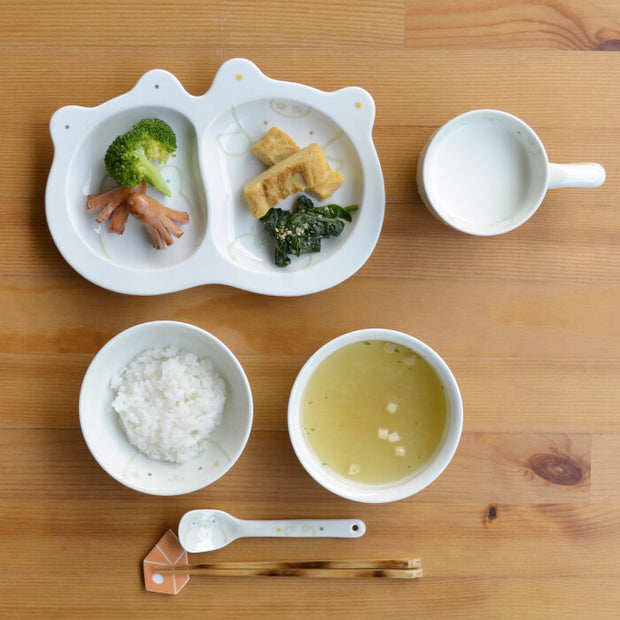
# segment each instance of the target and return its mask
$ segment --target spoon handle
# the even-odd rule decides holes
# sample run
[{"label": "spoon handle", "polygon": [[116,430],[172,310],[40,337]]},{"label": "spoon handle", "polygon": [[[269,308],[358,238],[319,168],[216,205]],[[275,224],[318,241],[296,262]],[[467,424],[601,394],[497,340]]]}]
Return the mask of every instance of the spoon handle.
[{"label": "spoon handle", "polygon": [[365,523],[358,519],[327,519],[303,520],[240,520],[239,537],[319,537],[342,538],[357,538],[362,536],[366,530]]}]

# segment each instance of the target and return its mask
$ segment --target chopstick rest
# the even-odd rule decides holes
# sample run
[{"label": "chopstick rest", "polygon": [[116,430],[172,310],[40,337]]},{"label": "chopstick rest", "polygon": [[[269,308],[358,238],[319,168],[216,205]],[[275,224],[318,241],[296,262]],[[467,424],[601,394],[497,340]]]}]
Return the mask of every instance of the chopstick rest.
[{"label": "chopstick rest", "polygon": [[273,562],[269,561],[189,563],[187,551],[182,547],[178,538],[172,530],[168,530],[144,559],[143,566],[145,586],[148,591],[177,595],[188,582],[191,575],[197,575],[225,577],[274,576],[310,578],[366,578],[417,579],[423,576],[420,559],[386,559]]},{"label": "chopstick rest", "polygon": [[169,529],[160,539],[153,549],[148,553],[143,562],[143,569],[146,591],[177,595],[189,581],[189,575],[165,574],[154,569],[162,565],[188,564],[188,553],[181,545],[179,540],[175,533]]}]

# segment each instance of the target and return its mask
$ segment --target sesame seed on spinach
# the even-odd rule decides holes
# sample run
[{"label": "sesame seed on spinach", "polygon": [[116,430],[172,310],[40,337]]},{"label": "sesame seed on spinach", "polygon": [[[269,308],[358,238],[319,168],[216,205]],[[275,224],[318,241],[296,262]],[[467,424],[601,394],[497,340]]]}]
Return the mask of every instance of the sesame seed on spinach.
[{"label": "sesame seed on spinach", "polygon": [[284,267],[291,263],[290,255],[298,256],[308,253],[321,252],[321,239],[339,236],[344,228],[346,222],[352,222],[351,212],[357,209],[357,204],[344,207],[334,204],[315,206],[311,199],[304,195],[300,195],[296,202],[295,208],[290,211],[274,207],[260,219],[264,226],[265,230],[274,242],[275,248],[275,265]]}]

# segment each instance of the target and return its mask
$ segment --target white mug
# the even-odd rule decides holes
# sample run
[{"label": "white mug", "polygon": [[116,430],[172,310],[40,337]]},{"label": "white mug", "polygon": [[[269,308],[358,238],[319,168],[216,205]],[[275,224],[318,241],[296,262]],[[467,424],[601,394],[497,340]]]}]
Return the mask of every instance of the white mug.
[{"label": "white mug", "polygon": [[497,110],[483,109],[470,111],[451,120],[433,134],[421,153],[417,170],[417,185],[421,197],[429,211],[441,221],[458,230],[475,235],[496,235],[515,229],[529,219],[538,209],[548,189],[567,187],[598,187],[605,181],[605,169],[598,163],[556,164],[550,163],[544,146],[534,130],[516,116]]}]

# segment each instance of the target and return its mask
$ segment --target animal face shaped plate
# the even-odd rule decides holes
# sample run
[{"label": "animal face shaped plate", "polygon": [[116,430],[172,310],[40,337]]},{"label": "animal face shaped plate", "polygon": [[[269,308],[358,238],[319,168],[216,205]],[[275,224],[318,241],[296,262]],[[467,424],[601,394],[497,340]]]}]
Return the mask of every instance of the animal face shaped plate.
[{"label": "animal face shaped plate", "polygon": [[[55,151],[46,191],[46,215],[52,236],[63,257],[81,275],[99,286],[121,293],[141,295],[162,294],[206,284],[223,284],[262,294],[288,296],[309,294],[335,286],[355,273],[371,255],[380,234],[385,208],[385,191],[379,160],[371,137],[376,107],[370,95],[359,87],[349,87],[327,93],[305,85],[268,79],[250,60],[233,59],[221,65],[210,88],[202,97],[188,94],[174,75],[160,69],[145,73],[132,90],[93,108],[66,106],[54,113],[49,124]],[[260,222],[251,215],[243,195],[243,185],[266,168],[249,150],[274,125],[283,130],[302,147],[315,141],[321,147],[331,168],[341,173],[345,182],[327,202],[360,205],[340,236],[323,241],[321,252],[297,257],[285,268],[274,265],[273,247]],[[123,235],[110,234],[105,223],[97,226],[94,215],[86,211],[86,195],[105,190],[114,184],[106,172],[104,158],[108,145],[140,119],[157,117],[167,122],[177,134],[178,152],[160,167],[173,195],[156,197],[166,206],[190,213],[190,223],[183,226],[184,235],[165,250],[154,250],[140,222],[129,220]],[[296,196],[291,196],[277,206],[290,209]]]}]

